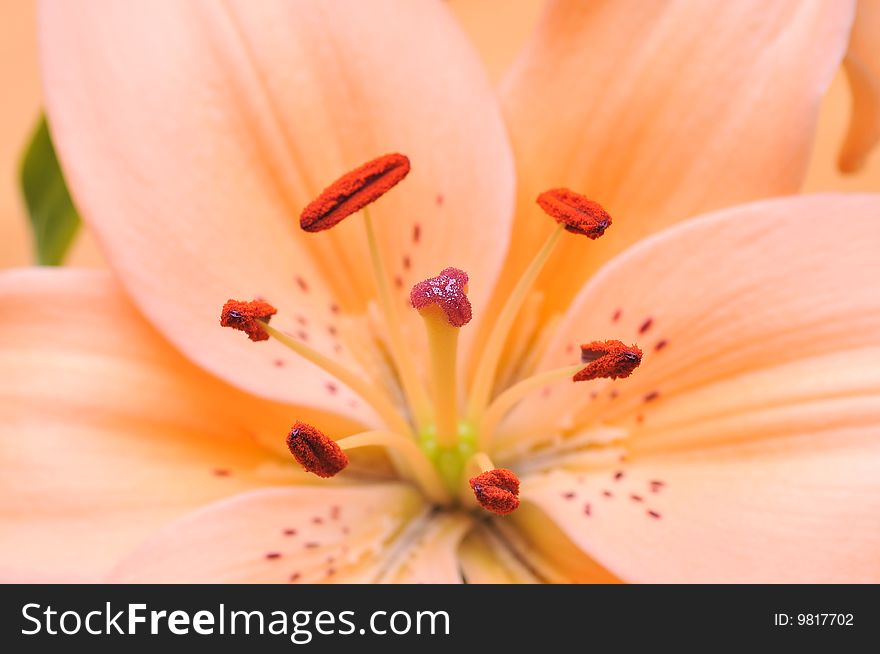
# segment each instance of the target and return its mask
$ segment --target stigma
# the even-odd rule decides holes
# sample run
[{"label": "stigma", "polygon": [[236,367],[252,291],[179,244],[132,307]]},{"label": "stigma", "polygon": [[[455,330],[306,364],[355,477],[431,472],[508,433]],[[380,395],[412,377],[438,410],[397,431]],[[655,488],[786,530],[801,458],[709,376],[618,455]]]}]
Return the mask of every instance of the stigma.
[{"label": "stigma", "polygon": [[245,332],[252,341],[261,341],[268,340],[269,335],[264,326],[277,311],[272,305],[264,301],[258,300],[248,302],[229,299],[222,308],[220,322],[221,326],[233,328]]},{"label": "stigma", "polygon": [[307,471],[323,478],[333,477],[347,467],[349,461],[348,457],[339,445],[316,428],[303,422],[296,422],[287,437],[287,446],[291,453],[299,464]]},{"label": "stigma", "polygon": [[619,340],[607,340],[605,341],[594,341],[590,343],[581,345],[581,360],[588,365],[573,376],[574,382],[606,378],[614,379],[627,377],[640,365],[643,353],[637,345],[627,346]]},{"label": "stigma", "polygon": [[472,320],[472,307],[466,293],[469,279],[467,273],[454,267],[448,267],[440,272],[438,276],[427,279],[414,285],[411,291],[410,298],[412,307],[422,312],[430,307],[435,306],[442,310],[449,325],[456,327],[462,327]]}]

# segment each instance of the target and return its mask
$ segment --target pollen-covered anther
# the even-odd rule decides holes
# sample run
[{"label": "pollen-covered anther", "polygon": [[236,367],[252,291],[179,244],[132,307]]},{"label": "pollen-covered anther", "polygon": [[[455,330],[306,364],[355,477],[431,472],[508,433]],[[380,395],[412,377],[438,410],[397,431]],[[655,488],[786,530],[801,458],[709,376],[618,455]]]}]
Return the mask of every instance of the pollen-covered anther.
[{"label": "pollen-covered anther", "polygon": [[347,467],[349,460],[345,453],[338,444],[313,426],[298,421],[292,428],[287,437],[287,445],[290,451],[299,464],[307,471],[324,478],[332,477]]},{"label": "pollen-covered anther", "polygon": [[519,507],[520,501],[518,496],[520,484],[518,477],[509,469],[500,468],[484,472],[470,479],[469,483],[480,506],[489,511],[501,515],[506,515],[511,513]]},{"label": "pollen-covered anther", "polygon": [[612,221],[611,217],[601,205],[580,194],[565,188],[558,188],[545,191],[538,196],[537,202],[542,209],[570,232],[586,236],[592,239],[597,239],[603,234]]},{"label": "pollen-covered anther", "polygon": [[618,379],[627,377],[640,365],[642,358],[642,351],[637,345],[628,346],[617,340],[609,340],[605,341],[594,341],[590,343],[581,345],[581,362],[589,364],[574,375],[573,381],[584,381],[602,378]]},{"label": "pollen-covered anther", "polygon": [[394,153],[384,155],[370,161],[347,173],[332,183],[314,200],[303,209],[300,219],[300,225],[303,230],[309,232],[317,232],[332,228],[345,218],[378,199],[403,179],[410,171],[410,161],[405,155]]},{"label": "pollen-covered anther", "polygon": [[261,341],[269,339],[269,335],[263,327],[263,323],[268,323],[272,315],[278,313],[274,306],[264,301],[258,300],[247,302],[230,299],[223,305],[220,321],[221,326],[233,328],[245,332],[252,341]]},{"label": "pollen-covered anther", "polygon": [[466,294],[469,279],[467,273],[457,268],[450,267],[445,269],[437,276],[418,283],[411,290],[410,299],[412,306],[421,312],[433,306],[439,307],[443,312],[449,324],[455,327],[462,327],[472,319],[472,306]]}]

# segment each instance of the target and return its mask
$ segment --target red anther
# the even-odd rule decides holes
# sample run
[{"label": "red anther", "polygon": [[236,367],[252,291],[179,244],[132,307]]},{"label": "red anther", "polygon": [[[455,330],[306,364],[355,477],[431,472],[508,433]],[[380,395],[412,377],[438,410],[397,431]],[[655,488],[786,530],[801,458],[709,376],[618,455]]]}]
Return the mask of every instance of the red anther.
[{"label": "red anther", "polygon": [[221,314],[220,325],[226,327],[230,327],[245,332],[252,341],[260,341],[267,340],[269,336],[262,323],[268,323],[272,315],[276,314],[277,310],[270,304],[264,301],[256,300],[249,302],[238,301],[230,299],[224,304]]},{"label": "red anther", "polygon": [[597,341],[581,345],[581,354],[582,362],[590,364],[574,375],[573,381],[577,382],[602,378],[618,379],[628,377],[641,362],[642,356],[642,350],[637,346],[628,346],[617,340]]},{"label": "red anther", "polygon": [[510,469],[491,469],[470,479],[469,483],[480,506],[487,510],[500,515],[507,515],[519,507],[520,501],[518,497],[520,484],[518,477]]},{"label": "red anther", "polygon": [[537,197],[537,202],[542,209],[559,223],[564,225],[567,231],[594,239],[600,237],[611,223],[612,219],[602,206],[584,196],[565,188],[558,188],[543,192]]},{"label": "red anther", "polygon": [[324,478],[332,477],[344,469],[349,463],[348,457],[338,444],[313,426],[298,421],[291,430],[287,438],[287,446],[299,464],[307,471]]},{"label": "red anther", "polygon": [[378,157],[345,174],[330,185],[314,200],[303,209],[300,220],[300,227],[307,232],[317,232],[331,228],[350,215],[376,200],[407,176],[410,169],[409,159],[401,154],[394,153]]},{"label": "red anther", "polygon": [[469,280],[467,273],[457,268],[450,267],[445,269],[436,277],[430,278],[414,285],[411,291],[410,300],[413,307],[420,311],[425,308],[436,304],[445,314],[449,324],[455,327],[462,327],[472,319],[472,306],[466,294],[467,285]]}]

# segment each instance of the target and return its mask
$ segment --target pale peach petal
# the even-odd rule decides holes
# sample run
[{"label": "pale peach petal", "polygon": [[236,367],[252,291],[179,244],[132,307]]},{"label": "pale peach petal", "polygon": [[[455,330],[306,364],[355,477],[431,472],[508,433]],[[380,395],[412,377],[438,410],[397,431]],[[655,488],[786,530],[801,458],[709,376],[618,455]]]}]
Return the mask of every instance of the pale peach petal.
[{"label": "pale peach petal", "polygon": [[1,577],[7,581],[96,581],[121,555],[162,524],[206,502],[268,483],[299,480],[306,475],[256,442],[260,438],[282,442],[295,410],[252,398],[204,373],[180,356],[137,314],[108,273],[57,269],[27,269],[0,273],[0,424],[0,479],[0,518],[3,535]]},{"label": "pale peach petal", "polygon": [[254,346],[241,336],[216,328],[218,309],[228,297],[265,296],[282,310],[278,325],[305,332],[311,344],[354,366],[347,350],[336,352],[334,303],[346,310],[363,310],[373,294],[361,221],[353,218],[327,234],[303,234],[298,226],[298,212],[326,185],[350,168],[380,154],[398,150],[411,156],[413,169],[406,181],[378,202],[373,210],[385,262],[401,300],[411,284],[453,264],[471,273],[471,299],[477,308],[484,304],[506,250],[513,200],[513,167],[499,110],[474,52],[441,2],[426,1],[334,2],[205,2],[128,5],[108,0],[81,6],[48,0],[41,9],[41,39],[48,112],[56,142],[78,206],[99,237],[115,270],[148,318],[192,360],[241,387],[268,397],[363,416],[354,398],[302,380],[309,367],[288,358],[281,368],[274,362],[286,356],[273,344]]},{"label": "pale peach petal", "polygon": [[[550,440],[553,436],[592,427],[623,428],[636,444],[641,433],[667,443],[699,440],[701,421],[773,407],[794,415],[798,406],[815,400],[874,395],[880,382],[875,372],[880,335],[880,292],[873,280],[880,279],[880,259],[876,255],[880,237],[880,195],[821,195],[759,202],[701,217],[649,238],[608,264],[582,291],[562,321],[538,367],[550,369],[577,361],[576,344],[594,339],[615,338],[640,345],[645,353],[641,365],[628,379],[574,384],[563,382],[527,400],[508,417],[499,445],[502,449]],[[680,431],[690,424],[697,432]],[[530,427],[535,438],[526,442]]]},{"label": "pale peach petal", "polygon": [[412,521],[426,520],[426,508],[414,488],[401,484],[378,484],[346,487],[276,487],[250,492],[212,505],[182,518],[155,535],[123,560],[110,575],[109,581],[129,583],[158,582],[193,583],[225,583],[254,582],[271,583],[304,582],[352,583],[374,581],[383,573],[387,564],[386,555],[393,551],[396,541],[410,537],[407,527]]},{"label": "pale peach petal", "polygon": [[741,202],[799,190],[807,165],[820,100],[844,54],[854,12],[852,1],[809,3],[792,0],[775,2],[607,1],[585,3],[555,0],[501,87],[519,170],[518,205],[512,270],[518,271],[553,224],[533,203],[538,192],[566,185],[604,204],[615,220],[605,236],[595,243],[568,236],[538,282],[547,296],[545,313],[564,309],[586,280],[605,260],[645,235],[692,215]]},{"label": "pale peach petal", "polygon": [[[880,577],[880,476],[876,473],[880,464],[880,416],[875,415],[871,421],[843,428],[818,426],[812,433],[793,432],[786,438],[638,459],[618,467],[578,475],[560,472],[523,481],[523,503],[548,516],[574,542],[623,579],[630,582],[765,583],[878,583]],[[588,503],[592,507],[588,516],[582,508]]]},{"label": "pale peach petal", "polygon": [[819,426],[833,425],[842,428],[880,419],[880,346],[850,349],[804,358],[778,365],[770,363],[765,367],[715,381],[710,381],[659,402],[632,432],[629,451],[640,454],[774,437],[797,431],[810,431]]},{"label": "pale peach petal", "polygon": [[441,513],[431,517],[427,523],[419,528],[408,541],[403,543],[396,550],[393,557],[386,565],[386,570],[377,581],[381,583],[400,583],[413,584],[417,583],[436,584],[462,583],[463,579],[459,568],[458,547],[463,538],[472,525],[471,517],[463,513]]},{"label": "pale peach petal", "polygon": [[864,165],[866,157],[880,138],[880,2],[876,0],[858,0],[856,18],[844,64],[849,79],[853,106],[849,127],[838,160],[839,168],[845,172],[856,172]]}]

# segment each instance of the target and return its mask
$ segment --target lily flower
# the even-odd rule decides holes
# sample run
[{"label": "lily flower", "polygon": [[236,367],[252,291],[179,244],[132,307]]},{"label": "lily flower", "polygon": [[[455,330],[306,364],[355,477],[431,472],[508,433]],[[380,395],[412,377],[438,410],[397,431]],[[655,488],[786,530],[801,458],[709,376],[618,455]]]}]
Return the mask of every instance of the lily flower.
[{"label": "lily flower", "polygon": [[[440,2],[123,3],[44,2],[40,11],[48,118],[77,206],[102,244],[113,272],[23,269],[0,274],[3,444],[4,579],[208,582],[880,582],[880,290],[880,194],[766,198],[799,190],[819,97],[848,48],[855,3],[550,3],[538,30],[502,84],[499,103],[465,38]],[[849,162],[862,157],[873,137],[861,127],[849,146]]]}]

